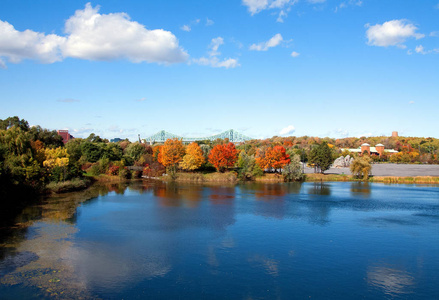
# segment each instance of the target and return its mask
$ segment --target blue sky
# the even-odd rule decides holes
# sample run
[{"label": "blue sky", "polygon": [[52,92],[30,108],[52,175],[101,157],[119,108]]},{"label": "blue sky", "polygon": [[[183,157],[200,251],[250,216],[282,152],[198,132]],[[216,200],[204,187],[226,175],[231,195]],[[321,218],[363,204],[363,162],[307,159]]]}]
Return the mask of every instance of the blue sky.
[{"label": "blue sky", "polygon": [[354,0],[295,0],[121,1],[109,0],[97,2],[77,1],[39,1],[1,0],[0,8],[0,119],[17,115],[30,123],[51,129],[68,129],[76,137],[86,137],[92,132],[106,138],[117,137],[135,139],[139,133],[143,139],[162,129],[184,136],[208,136],[232,128],[254,138],[270,137],[276,135],[301,135],[339,137],[371,135],[389,135],[395,130],[406,136],[439,136],[439,0],[408,1]]}]

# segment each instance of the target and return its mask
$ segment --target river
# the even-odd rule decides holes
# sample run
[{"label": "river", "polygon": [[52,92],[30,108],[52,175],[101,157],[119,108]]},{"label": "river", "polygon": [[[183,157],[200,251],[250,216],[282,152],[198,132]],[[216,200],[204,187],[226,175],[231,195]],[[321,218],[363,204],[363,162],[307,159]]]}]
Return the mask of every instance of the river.
[{"label": "river", "polygon": [[85,191],[41,199],[24,209],[11,226],[2,228],[0,238],[0,299],[288,299],[439,299],[439,185],[393,185],[344,182],[322,183],[244,184],[225,186],[163,183],[156,181],[135,181],[129,184],[96,185]]}]

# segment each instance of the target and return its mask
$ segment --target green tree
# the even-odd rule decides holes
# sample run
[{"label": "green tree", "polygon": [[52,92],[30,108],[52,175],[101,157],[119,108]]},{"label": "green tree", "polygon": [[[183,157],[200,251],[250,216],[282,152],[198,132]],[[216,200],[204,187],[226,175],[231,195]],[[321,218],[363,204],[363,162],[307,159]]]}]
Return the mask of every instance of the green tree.
[{"label": "green tree", "polygon": [[127,146],[125,150],[125,154],[130,157],[135,161],[136,161],[144,154],[146,154],[146,149],[143,144],[136,142],[137,143],[132,143]]},{"label": "green tree", "polygon": [[85,142],[81,144],[81,148],[82,154],[85,158],[86,161],[91,162],[93,163],[98,161],[102,156],[102,149],[95,143],[93,143],[89,141],[85,141]]},{"label": "green tree", "polygon": [[304,176],[302,172],[302,168],[300,160],[300,156],[296,154],[295,154],[291,156],[291,161],[288,165],[284,166],[282,170],[282,174],[284,178],[284,180],[288,182],[293,181],[299,181],[303,180]]},{"label": "green tree", "polygon": [[20,128],[23,131],[29,131],[29,125],[27,121],[23,119],[19,119],[18,115],[13,117],[10,117],[4,120],[1,120],[0,118],[0,129],[5,130],[9,129],[15,126]]},{"label": "green tree", "polygon": [[326,141],[325,141],[320,144],[318,144],[312,148],[308,157],[308,162],[315,165],[319,169],[323,175],[324,171],[328,170],[334,161],[333,154],[332,156],[332,151],[328,145]]},{"label": "green tree", "polygon": [[51,131],[47,129],[45,129],[39,126],[33,126],[29,131],[32,140],[35,141],[39,140],[44,143],[45,146],[48,147],[58,148],[63,146],[63,139],[55,130]]},{"label": "green tree", "polygon": [[263,171],[256,162],[256,160],[254,156],[246,155],[245,151],[241,151],[238,158],[237,164],[239,169],[238,174],[238,178],[242,180],[251,180],[255,178],[256,177],[261,176],[263,175]]}]

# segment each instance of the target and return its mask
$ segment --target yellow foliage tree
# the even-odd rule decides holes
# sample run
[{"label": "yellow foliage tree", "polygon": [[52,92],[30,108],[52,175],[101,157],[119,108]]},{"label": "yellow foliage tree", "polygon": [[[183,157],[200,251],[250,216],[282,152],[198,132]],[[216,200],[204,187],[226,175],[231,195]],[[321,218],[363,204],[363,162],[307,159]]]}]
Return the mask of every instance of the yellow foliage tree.
[{"label": "yellow foliage tree", "polygon": [[350,166],[350,170],[353,175],[358,178],[363,178],[363,180],[368,180],[370,174],[372,169],[371,161],[370,157],[363,155],[365,156],[359,157],[358,157],[352,162]]},{"label": "yellow foliage tree", "polygon": [[68,165],[69,161],[69,154],[67,153],[67,149],[65,148],[57,147],[59,148],[51,149],[45,149],[45,158],[46,158],[43,162],[43,166],[48,168],[52,168],[57,166],[60,167],[65,167]]},{"label": "yellow foliage tree", "polygon": [[192,171],[199,168],[204,162],[205,160],[202,149],[200,147],[197,143],[191,143],[186,149],[186,155],[185,155],[180,163],[180,166],[182,169]]}]

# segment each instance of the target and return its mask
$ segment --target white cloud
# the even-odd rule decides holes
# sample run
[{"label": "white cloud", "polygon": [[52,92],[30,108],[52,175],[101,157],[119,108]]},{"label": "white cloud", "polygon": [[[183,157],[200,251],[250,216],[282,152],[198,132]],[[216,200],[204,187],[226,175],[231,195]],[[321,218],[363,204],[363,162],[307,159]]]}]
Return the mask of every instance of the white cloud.
[{"label": "white cloud", "polygon": [[147,100],[147,98],[145,97],[138,99],[135,101],[139,102],[143,102]]},{"label": "white cloud", "polygon": [[209,19],[210,18],[206,18],[206,26],[210,26],[214,25],[214,21]]},{"label": "white cloud", "polygon": [[268,0],[243,0],[242,3],[244,5],[248,7],[249,12],[253,15],[267,8],[268,6]]},{"label": "white cloud", "polygon": [[392,46],[396,46],[402,48],[406,47],[403,43],[409,38],[421,39],[426,35],[417,33],[418,28],[413,24],[406,20],[402,19],[403,20],[394,20],[386,22],[382,24],[377,24],[372,26],[367,23],[365,27],[367,28],[366,35],[368,39],[368,43],[369,45],[385,47]]},{"label": "white cloud", "polygon": [[326,2],[326,0],[308,0],[306,1],[312,4],[318,4]]},{"label": "white cloud", "polygon": [[83,10],[76,10],[75,15],[66,20],[65,30],[69,37],[63,48],[63,52],[65,56],[91,60],[104,60],[127,59],[136,63],[144,61],[148,62],[167,63],[176,63],[186,61],[188,56],[186,52],[179,47],[177,38],[170,32],[162,29],[148,30],[143,25],[129,19],[128,15],[124,13],[98,14],[99,6],[94,8],[88,2]]},{"label": "white cloud", "polygon": [[217,56],[221,54],[218,50],[219,47],[224,44],[224,41],[222,37],[219,37],[212,39],[210,46],[209,46],[211,50],[210,52],[210,56]]},{"label": "white cloud", "polygon": [[349,6],[362,6],[363,2],[362,0],[348,0],[343,2],[342,2],[336,7],[334,11],[337,13],[339,9],[347,8]]},{"label": "white cloud", "polygon": [[224,44],[224,40],[222,37],[218,37],[211,40],[209,47],[210,51],[209,52],[209,57],[202,57],[198,59],[193,59],[193,62],[200,65],[213,67],[218,68],[222,67],[227,69],[236,67],[240,66],[237,59],[229,58],[221,60],[217,57],[222,54],[218,50],[220,46]]},{"label": "white cloud", "polygon": [[425,55],[426,54],[436,53],[435,54],[439,53],[439,48],[429,50],[425,50],[423,46],[421,45],[417,46],[416,45],[415,51],[416,53]]},{"label": "white cloud", "polygon": [[295,127],[292,125],[290,125],[286,127],[281,130],[280,130],[279,134],[282,136],[289,135],[293,134],[295,131]]},{"label": "white cloud", "polygon": [[276,21],[280,23],[283,23],[284,21],[284,17],[287,17],[287,12],[286,14],[284,10],[281,10]]},{"label": "white cloud", "polygon": [[409,101],[409,104],[414,104],[416,102],[414,101]]},{"label": "white cloud", "polygon": [[247,6],[249,12],[254,15],[264,10],[269,9],[276,10],[280,10],[278,15],[277,22],[282,23],[287,15],[287,11],[289,11],[292,5],[296,4],[299,0],[242,0],[243,5]]},{"label": "white cloud", "polygon": [[181,27],[179,28],[184,31],[189,32],[191,31],[191,27],[188,25],[184,25]]},{"label": "white cloud", "polygon": [[293,1],[289,0],[275,0],[270,3],[269,8],[282,8],[287,6],[288,5],[294,4],[298,1],[296,0]]},{"label": "white cloud", "polygon": [[416,45],[415,51],[416,53],[425,54],[426,54],[426,53],[423,46],[421,45],[417,46]]},{"label": "white cloud", "polygon": [[128,15],[124,13],[98,14],[99,6],[94,8],[88,2],[83,10],[78,10],[65,22],[65,29],[66,37],[53,34],[48,35],[30,30],[18,31],[10,24],[0,20],[0,58],[6,58],[8,62],[18,63],[25,59],[32,59],[44,63],[54,63],[68,57],[90,60],[106,60],[127,59],[133,62],[179,63],[188,60],[188,54],[179,46],[177,38],[170,32],[162,29],[149,30],[143,25],[130,19]]},{"label": "white cloud", "polygon": [[435,32],[431,32],[429,35],[429,36],[434,37],[439,37],[439,31],[433,31]]},{"label": "white cloud", "polygon": [[274,35],[271,39],[266,42],[264,42],[257,44],[252,44],[249,48],[249,50],[262,51],[266,51],[270,48],[278,46],[283,40],[282,36],[278,33],[279,34]]},{"label": "white cloud", "polygon": [[291,54],[291,56],[295,58],[299,56],[301,54],[295,51],[294,50]]},{"label": "white cloud", "polygon": [[[66,38],[51,34],[47,35],[30,30],[26,30],[21,32],[16,30],[12,25],[7,22],[0,21],[0,58],[2,57],[6,58],[9,62],[18,63],[25,59],[31,59],[39,61],[43,63],[51,63],[62,60],[62,56],[60,46],[66,43]],[[2,65],[6,65],[4,61]]]},{"label": "white cloud", "polygon": [[211,57],[205,58],[207,57],[200,57],[202,58],[192,60],[197,64],[205,66],[209,66],[217,68],[223,67],[227,69],[232,68],[234,68],[240,66],[237,59],[228,58],[221,61],[216,57]]}]

